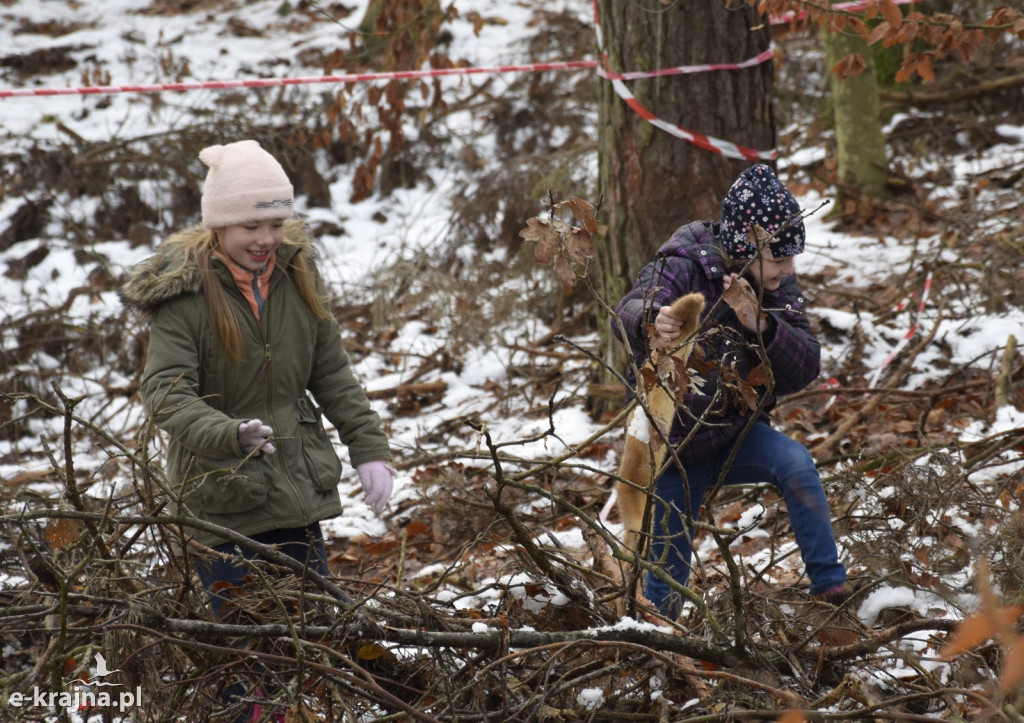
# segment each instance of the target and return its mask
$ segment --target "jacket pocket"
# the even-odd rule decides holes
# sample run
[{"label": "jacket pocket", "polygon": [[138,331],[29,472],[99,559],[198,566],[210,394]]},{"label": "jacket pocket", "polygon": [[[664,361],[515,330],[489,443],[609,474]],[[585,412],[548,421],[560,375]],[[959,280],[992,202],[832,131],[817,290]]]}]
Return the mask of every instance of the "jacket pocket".
[{"label": "jacket pocket", "polygon": [[297,401],[299,435],[303,458],[314,487],[318,492],[335,491],[341,478],[342,467],[341,462],[327,433],[322,424],[322,410],[314,405],[310,399],[304,396]]},{"label": "jacket pocket", "polygon": [[[186,503],[197,514],[204,516],[208,514],[227,515],[251,511],[264,505],[268,496],[268,482],[259,458],[252,457],[237,467],[226,471],[212,471],[206,475],[186,498]],[[196,467],[213,467],[212,463],[203,464],[202,460],[196,459]]]}]

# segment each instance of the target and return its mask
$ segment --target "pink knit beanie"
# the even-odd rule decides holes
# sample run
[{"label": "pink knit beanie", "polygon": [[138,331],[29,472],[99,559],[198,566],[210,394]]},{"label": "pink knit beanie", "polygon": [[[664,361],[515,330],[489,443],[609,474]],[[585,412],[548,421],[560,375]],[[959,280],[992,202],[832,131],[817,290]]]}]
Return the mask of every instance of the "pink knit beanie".
[{"label": "pink knit beanie", "polygon": [[209,146],[200,152],[199,157],[209,168],[205,181],[201,202],[203,226],[213,229],[256,221],[291,218],[293,214],[293,187],[279,162],[254,140],[243,140],[231,144]]}]

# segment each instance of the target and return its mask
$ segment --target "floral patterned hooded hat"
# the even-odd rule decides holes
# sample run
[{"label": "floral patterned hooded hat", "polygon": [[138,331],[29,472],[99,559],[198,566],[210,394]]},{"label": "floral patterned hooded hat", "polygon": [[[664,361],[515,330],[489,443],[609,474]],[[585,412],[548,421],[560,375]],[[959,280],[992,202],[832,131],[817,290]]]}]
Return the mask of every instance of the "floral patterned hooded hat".
[{"label": "floral patterned hooded hat", "polygon": [[719,242],[728,255],[736,259],[752,258],[758,255],[757,245],[751,238],[751,230],[758,226],[765,233],[756,232],[755,237],[771,237],[767,247],[773,259],[793,256],[804,251],[805,229],[802,219],[800,206],[791,192],[780,182],[771,168],[763,163],[748,168],[741,173],[723,199]]}]

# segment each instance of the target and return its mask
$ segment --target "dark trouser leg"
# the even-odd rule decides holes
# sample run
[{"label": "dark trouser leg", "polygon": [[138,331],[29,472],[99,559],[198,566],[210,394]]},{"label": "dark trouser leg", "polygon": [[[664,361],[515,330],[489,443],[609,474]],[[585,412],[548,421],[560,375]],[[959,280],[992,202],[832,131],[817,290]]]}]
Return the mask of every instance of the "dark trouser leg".
[{"label": "dark trouser leg", "polygon": [[[225,543],[214,547],[217,551],[233,556],[233,559],[217,558],[196,563],[196,571],[205,589],[209,592],[211,608],[218,617],[222,615],[224,606],[238,592],[244,590],[248,583],[246,578],[252,574],[250,561],[266,559],[253,550],[234,543]],[[265,545],[273,545],[277,550],[302,563],[322,575],[327,575],[327,555],[319,522],[306,527],[282,529],[251,535],[251,539]],[[234,682],[224,691],[223,700],[229,707],[237,704],[250,693],[249,686],[241,682]],[[254,710],[246,706],[234,723],[244,723],[252,718]]]},{"label": "dark trouser leg", "polygon": [[[212,548],[218,551],[236,557],[232,559],[217,558],[197,563],[196,571],[204,587],[210,594],[210,603],[216,615],[221,615],[223,604],[230,599],[232,590],[244,589],[247,578],[252,572],[247,560],[264,560],[262,556],[253,550],[233,543],[223,543]],[[327,575],[327,556],[319,523],[314,523],[306,527],[281,529],[255,534],[249,537],[257,543],[275,546],[277,550],[308,566],[321,575]]]}]

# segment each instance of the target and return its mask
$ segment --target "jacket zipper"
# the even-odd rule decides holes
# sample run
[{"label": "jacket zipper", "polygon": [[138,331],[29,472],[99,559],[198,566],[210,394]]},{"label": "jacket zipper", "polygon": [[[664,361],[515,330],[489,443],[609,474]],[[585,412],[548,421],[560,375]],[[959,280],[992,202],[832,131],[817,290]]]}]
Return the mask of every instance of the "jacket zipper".
[{"label": "jacket zipper", "polygon": [[262,365],[257,378],[259,382],[263,382],[266,378],[271,359],[271,352],[269,343],[264,343],[265,355],[263,365]]},{"label": "jacket zipper", "polygon": [[[269,343],[269,327],[270,305],[265,303],[262,318],[257,321],[261,340],[263,341],[265,354],[264,361],[259,374],[259,382],[266,382],[266,405],[271,427],[275,429],[279,429],[273,410],[273,374],[271,364],[271,347]],[[309,514],[302,497],[288,470],[286,456],[282,450],[277,455],[282,474],[296,501],[305,521],[309,521]]]}]

